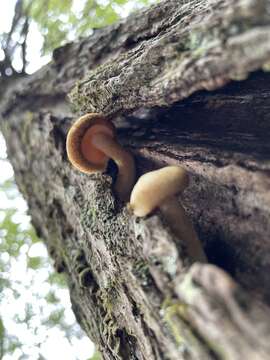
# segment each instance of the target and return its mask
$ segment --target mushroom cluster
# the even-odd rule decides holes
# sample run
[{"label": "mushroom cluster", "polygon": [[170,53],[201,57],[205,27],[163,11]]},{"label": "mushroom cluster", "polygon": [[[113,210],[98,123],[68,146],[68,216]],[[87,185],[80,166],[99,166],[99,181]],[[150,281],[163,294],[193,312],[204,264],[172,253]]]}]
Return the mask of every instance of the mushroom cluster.
[{"label": "mushroom cluster", "polygon": [[149,172],[140,177],[135,185],[135,167],[134,160],[131,154],[122,147],[116,140],[116,133],[114,125],[100,114],[91,113],[83,116],[78,119],[69,130],[66,144],[68,157],[73,166],[82,172],[89,174],[96,172],[105,172],[109,159],[111,159],[116,163],[118,170],[117,178],[114,187],[116,194],[121,200],[126,201],[130,198],[130,202],[129,206],[137,217],[143,217],[151,213],[156,209],[159,208],[173,232],[186,243],[187,250],[191,258],[196,261],[206,262],[206,257],[204,251],[191,222],[187,216],[182,205],[178,200],[176,196],[181,193],[188,186],[189,180],[187,172],[183,167],[177,166],[168,166],[158,170]]}]

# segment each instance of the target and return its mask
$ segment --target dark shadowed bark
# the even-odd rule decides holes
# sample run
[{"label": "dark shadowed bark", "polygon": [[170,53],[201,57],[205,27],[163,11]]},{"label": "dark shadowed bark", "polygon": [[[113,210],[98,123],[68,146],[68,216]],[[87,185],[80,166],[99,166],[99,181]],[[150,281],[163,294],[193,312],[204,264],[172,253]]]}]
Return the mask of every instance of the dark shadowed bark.
[{"label": "dark shadowed bark", "polygon": [[[110,27],[97,31],[90,37],[57,49],[50,64],[26,79],[1,86],[1,127],[7,142],[10,159],[14,167],[17,183],[28,203],[34,226],[47,245],[57,270],[66,272],[74,312],[80,325],[99,347],[105,359],[268,359],[270,348],[270,284],[268,280],[270,261],[270,143],[270,74],[270,9],[268,0],[208,0],[170,1],[163,2]],[[159,212],[142,219],[135,218],[122,203],[115,198],[111,186],[116,174],[114,165],[109,167],[106,174],[89,176],[77,172],[68,162],[65,149],[66,134],[74,119],[85,112],[99,112],[109,116],[117,127],[119,139],[135,156],[138,174],[169,164],[183,165],[190,172],[191,182],[182,199],[187,212],[192,219],[209,259],[209,264],[192,263],[186,253],[183,239],[176,238]]]}]

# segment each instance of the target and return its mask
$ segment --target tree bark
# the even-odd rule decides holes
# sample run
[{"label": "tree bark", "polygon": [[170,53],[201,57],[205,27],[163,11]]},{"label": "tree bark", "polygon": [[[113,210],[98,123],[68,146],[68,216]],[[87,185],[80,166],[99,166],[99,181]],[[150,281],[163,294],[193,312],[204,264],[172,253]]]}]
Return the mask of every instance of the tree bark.
[{"label": "tree bark", "polygon": [[[33,75],[2,87],[0,105],[2,130],[7,141],[9,157],[14,167],[17,184],[28,202],[32,221],[38,233],[44,240],[57,270],[66,274],[74,312],[78,321],[87,334],[98,346],[105,359],[268,359],[270,348],[270,285],[268,279],[270,259],[270,146],[269,142],[270,122],[270,77],[268,73],[270,57],[270,13],[268,0],[195,0],[187,2],[168,0],[156,5],[107,28],[96,30],[91,37],[67,45],[55,51],[52,62]],[[135,155],[138,174],[169,164],[180,164],[190,172],[191,184],[184,194],[182,201],[198,232],[209,259],[209,264],[192,263],[187,255],[183,240],[176,238],[159,212],[142,219],[134,218],[125,205],[116,199],[111,188],[115,175],[115,166],[110,166],[105,174],[91,176],[79,173],[68,162],[65,149],[66,133],[77,116],[86,112],[100,112],[109,116],[116,126],[120,140]]]}]

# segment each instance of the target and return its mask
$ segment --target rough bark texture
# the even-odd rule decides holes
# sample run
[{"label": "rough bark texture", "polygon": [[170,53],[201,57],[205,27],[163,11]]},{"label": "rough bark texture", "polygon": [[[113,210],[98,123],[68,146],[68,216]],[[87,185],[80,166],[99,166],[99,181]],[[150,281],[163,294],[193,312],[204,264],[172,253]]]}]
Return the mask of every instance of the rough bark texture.
[{"label": "rough bark texture", "polygon": [[[270,146],[269,142],[270,122],[270,76],[267,72],[270,58],[270,14],[269,1],[212,0],[174,1],[163,2],[110,27],[97,31],[90,37],[56,50],[52,62],[34,75],[13,85],[7,84],[1,89],[1,127],[8,144],[9,157],[13,164],[18,185],[28,202],[34,225],[46,243],[58,271],[65,271],[75,314],[82,327],[98,346],[105,359],[268,359],[270,348],[270,285],[268,279],[270,252]],[[138,174],[168,164],[182,164],[190,171],[191,183],[183,198],[184,204],[194,223],[208,255],[210,264],[191,264],[182,240],[175,237],[158,211],[146,219],[136,219],[113,195],[111,188],[116,168],[110,165],[106,175],[89,176],[78,173],[68,163],[65,150],[65,140],[68,129],[78,114],[87,111],[102,112],[109,115],[117,126],[120,140],[136,155]],[[72,112],[67,96],[71,92],[70,96],[76,113]]]}]

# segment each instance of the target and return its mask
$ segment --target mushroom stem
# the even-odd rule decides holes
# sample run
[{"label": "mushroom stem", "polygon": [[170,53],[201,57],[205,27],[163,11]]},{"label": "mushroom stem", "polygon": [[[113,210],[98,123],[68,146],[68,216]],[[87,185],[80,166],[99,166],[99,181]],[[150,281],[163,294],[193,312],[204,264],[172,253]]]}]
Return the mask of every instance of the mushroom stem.
[{"label": "mushroom stem", "polygon": [[96,133],[93,137],[91,141],[94,146],[103,153],[110,159],[114,160],[118,168],[118,173],[114,188],[118,196],[122,200],[127,200],[129,196],[135,181],[135,165],[134,160],[132,155],[128,152],[113,138],[105,133]]},{"label": "mushroom stem", "polygon": [[172,196],[159,205],[159,209],[168,223],[168,224],[175,234],[180,238],[184,240],[186,245],[188,254],[190,255],[192,259],[198,261],[203,262],[207,262],[207,259],[199,239],[190,220],[186,214],[184,209],[182,205],[175,196]]}]

